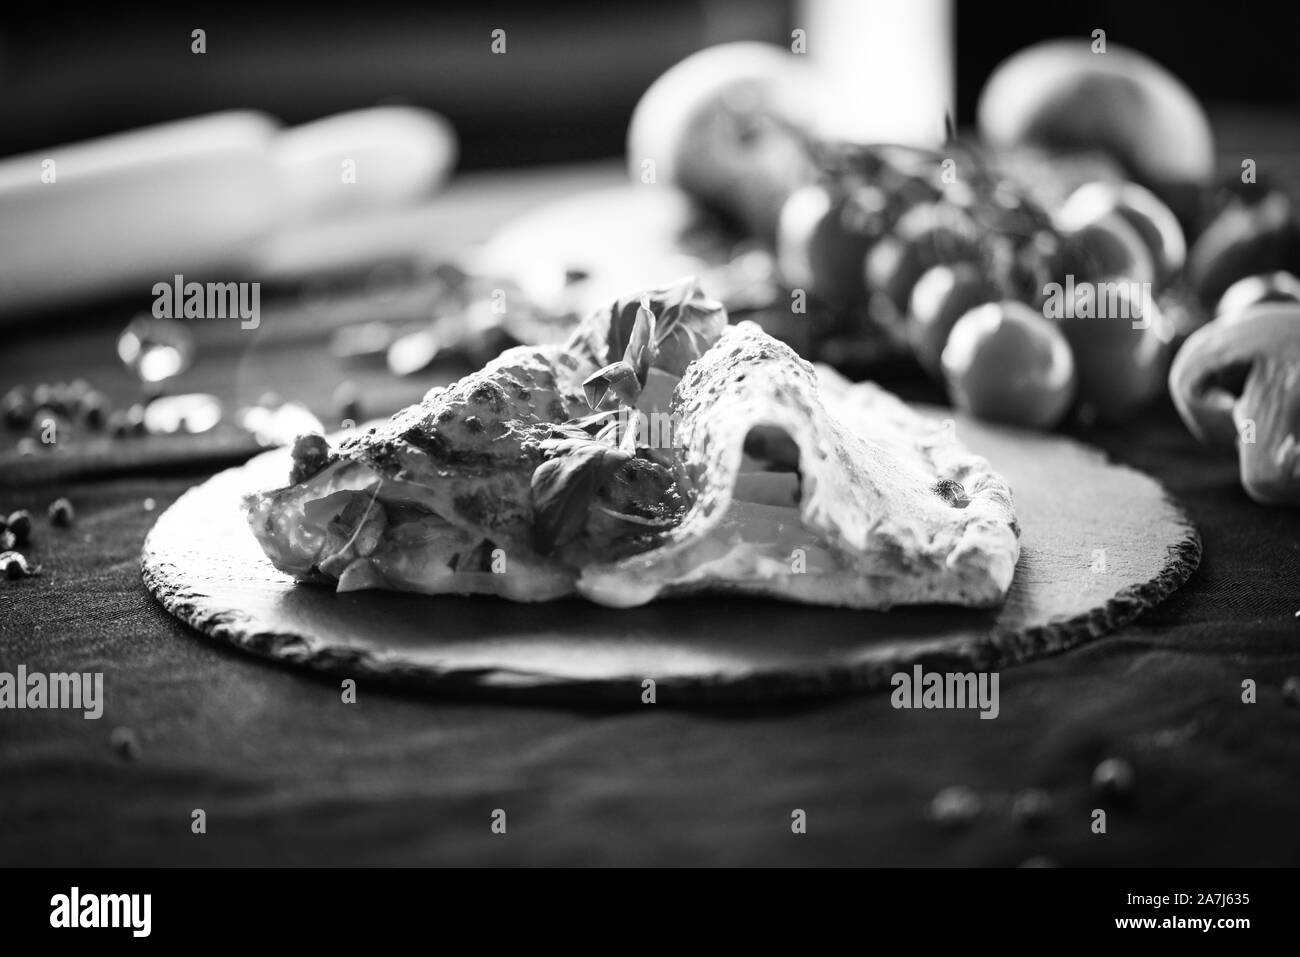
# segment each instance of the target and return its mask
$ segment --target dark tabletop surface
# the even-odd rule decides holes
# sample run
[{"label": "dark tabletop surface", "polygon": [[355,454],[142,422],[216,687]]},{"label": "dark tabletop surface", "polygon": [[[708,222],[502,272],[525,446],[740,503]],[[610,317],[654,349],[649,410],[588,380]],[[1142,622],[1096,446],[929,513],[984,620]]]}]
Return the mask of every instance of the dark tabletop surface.
[{"label": "dark tabletop surface", "polygon": [[[356,704],[343,704],[337,681],[274,666],[216,644],[173,620],[145,592],[138,576],[141,543],[158,512],[215,468],[212,464],[19,485],[0,483],[0,508],[39,508],[65,494],[78,509],[71,529],[50,528],[39,518],[33,555],[45,568],[39,579],[0,583],[0,671],[104,671],[106,706],[98,722],[67,711],[0,711],[0,864],[754,864],[1011,865],[1041,855],[1061,864],[1299,864],[1300,708],[1283,700],[1282,682],[1300,671],[1300,511],[1256,507],[1237,486],[1234,458],[1198,448],[1166,402],[1128,425],[1079,435],[1164,482],[1201,530],[1205,557],[1186,586],[1123,631],[1060,656],[1004,670],[999,719],[984,722],[968,711],[895,711],[884,694],[797,705],[681,710],[655,704],[619,711],[434,699],[361,684]],[[68,322],[27,328],[0,347],[0,386],[83,375],[118,395],[130,388],[111,351],[117,322],[91,327]],[[250,360],[248,347],[212,332],[193,375],[193,387],[221,390],[263,379],[249,364],[265,363],[284,393],[321,401],[337,379],[301,368],[293,341],[269,342]],[[468,178],[451,199],[479,232],[574,175],[520,174],[519,182]],[[979,791],[987,811],[964,830],[944,830],[926,817],[935,792],[956,783]],[[1128,759],[1137,775],[1130,802],[1098,801],[1089,784],[1094,766],[1108,756]],[[1017,824],[1007,810],[1012,794],[1030,786],[1048,790],[1053,810],[1036,829]],[[934,389],[907,376],[887,383],[910,398],[934,401]],[[1099,805],[1109,809],[1108,833],[1092,834],[1090,812]],[[791,833],[792,810],[807,812],[807,834]],[[1242,681],[1258,682],[1258,703],[1242,703]],[[507,834],[490,830],[495,808],[507,811]],[[191,814],[206,811],[207,834],[191,834]],[[762,627],[739,605],[737,627]]]}]

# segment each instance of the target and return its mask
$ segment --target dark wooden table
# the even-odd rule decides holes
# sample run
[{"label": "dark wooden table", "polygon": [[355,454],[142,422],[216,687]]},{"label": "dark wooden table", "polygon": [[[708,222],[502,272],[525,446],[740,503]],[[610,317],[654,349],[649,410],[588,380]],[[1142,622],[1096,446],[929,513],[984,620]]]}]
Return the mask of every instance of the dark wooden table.
[{"label": "dark wooden table", "polygon": [[[0,864],[754,864],[1011,865],[1041,855],[1063,864],[1300,864],[1294,796],[1300,792],[1300,709],[1283,701],[1282,682],[1300,671],[1300,511],[1260,509],[1239,491],[1233,459],[1199,449],[1165,402],[1127,426],[1080,435],[1165,482],[1202,530],[1205,559],[1187,586],[1131,627],[1069,654],[1003,671],[1000,718],[982,722],[974,712],[895,711],[884,694],[797,706],[683,711],[657,706],[615,712],[430,699],[361,685],[355,705],[342,703],[338,682],[276,667],[215,645],[166,616],[138,581],[139,546],[155,515],[214,464],[0,488],[0,508],[37,507],[66,494],[79,511],[72,529],[37,529],[42,578],[0,585],[0,671],[104,671],[107,703],[101,721],[62,711],[0,711]],[[271,387],[323,407],[342,370],[306,361],[301,338],[270,336],[256,348],[223,328],[200,331],[200,360],[186,384],[233,398]],[[0,349],[0,386],[83,375],[122,398],[132,389],[111,351],[123,315],[92,324],[55,319],[9,331]],[[547,197],[619,175],[602,168],[465,178],[439,208],[409,218],[413,235],[427,229],[448,244],[483,237],[499,221]],[[980,791],[987,811],[963,830],[945,830],[926,818],[931,796],[954,783]],[[1130,803],[1099,802],[1089,783],[1094,765],[1112,755],[1128,759],[1137,775]],[[1018,825],[1007,811],[1012,794],[1030,786],[1048,790],[1053,809],[1036,829]],[[903,373],[887,382],[911,399],[935,401],[934,387]],[[371,373],[386,405],[411,400],[425,383],[394,385]],[[1089,815],[1096,805],[1111,809],[1107,834],[1092,834]],[[736,606],[736,628],[763,627],[744,606]],[[1244,679],[1258,682],[1258,703],[1242,703]],[[807,812],[807,834],[791,833],[793,810]],[[206,811],[207,834],[191,833],[192,811]],[[490,830],[496,809],[507,811],[507,834]]]}]

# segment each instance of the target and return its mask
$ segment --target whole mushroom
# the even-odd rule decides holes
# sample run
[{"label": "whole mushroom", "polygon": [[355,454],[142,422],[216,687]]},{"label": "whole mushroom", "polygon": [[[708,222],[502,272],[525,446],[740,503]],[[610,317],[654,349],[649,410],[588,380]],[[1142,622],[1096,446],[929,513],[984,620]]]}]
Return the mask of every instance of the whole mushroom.
[{"label": "whole mushroom", "polygon": [[1208,444],[1237,444],[1241,483],[1252,500],[1269,505],[1300,504],[1300,304],[1264,302],[1237,313],[1223,315],[1194,332],[1179,351],[1170,369],[1169,390],[1179,413],[1195,437]]},{"label": "whole mushroom", "polygon": [[1270,273],[1253,275],[1237,280],[1224,292],[1215,308],[1215,315],[1238,313],[1258,303],[1265,302],[1300,302],[1300,280],[1287,271],[1277,271]]},{"label": "whole mushroom", "polygon": [[696,52],[669,69],[646,90],[632,114],[627,137],[627,157],[632,178],[646,183],[649,169],[655,170],[652,182],[669,182],[739,224],[748,232],[768,240],[774,237],[783,203],[794,190],[815,180],[815,172],[803,128],[813,105],[824,100],[815,72],[802,57],[774,44],[745,41],[721,44]]},{"label": "whole mushroom", "polygon": [[1193,204],[1201,189],[1212,179],[1215,163],[1214,142],[1208,118],[1194,95],[1180,79],[1146,55],[1112,42],[1103,52],[1085,39],[1046,40],[1018,52],[999,65],[982,89],[977,109],[978,128],[985,141],[1000,148],[1034,145],[1056,150],[1104,150],[1123,164],[1131,177],[1151,188],[1176,210]]}]

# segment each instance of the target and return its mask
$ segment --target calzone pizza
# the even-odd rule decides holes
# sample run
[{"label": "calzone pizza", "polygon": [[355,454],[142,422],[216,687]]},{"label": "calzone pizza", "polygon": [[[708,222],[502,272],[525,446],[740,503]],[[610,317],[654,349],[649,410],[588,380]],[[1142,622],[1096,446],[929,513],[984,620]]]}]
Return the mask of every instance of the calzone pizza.
[{"label": "calzone pizza", "polygon": [[387,423],[330,446],[318,435],[296,442],[289,485],[247,497],[250,528],[274,566],[305,581],[327,581],[339,590],[390,589],[436,594],[490,594],[520,601],[543,601],[576,594],[604,605],[629,608],[662,597],[702,591],[764,595],[816,604],[878,609],[911,602],[996,606],[1008,591],[1018,555],[1018,532],[1009,488],[985,461],[960,445],[952,429],[919,415],[873,384],[851,384],[828,369],[815,368],[750,321],[728,326],[725,310],[690,281],[619,300],[587,318],[563,346],[511,348],[480,370],[396,413]]}]

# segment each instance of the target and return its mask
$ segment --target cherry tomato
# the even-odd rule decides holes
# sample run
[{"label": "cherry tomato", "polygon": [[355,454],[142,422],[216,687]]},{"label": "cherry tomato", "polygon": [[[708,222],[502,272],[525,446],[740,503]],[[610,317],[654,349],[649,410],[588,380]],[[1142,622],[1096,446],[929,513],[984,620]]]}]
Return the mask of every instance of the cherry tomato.
[{"label": "cherry tomato", "polygon": [[1294,267],[1300,242],[1300,228],[1290,198],[1281,192],[1270,192],[1253,204],[1234,198],[1204,230],[1188,254],[1187,273],[1189,282],[1207,308],[1218,302],[1230,285],[1243,277]]},{"label": "cherry tomato", "polygon": [[809,185],[796,190],[783,204],[777,230],[777,262],[783,280],[790,288],[801,288],[813,295],[834,302],[858,302],[865,298],[860,265],[870,240],[846,228],[846,201],[832,196],[823,185]]},{"label": "cherry tomato", "polygon": [[1092,223],[1104,220],[1113,212],[1133,227],[1154,257],[1158,281],[1164,283],[1184,265],[1187,253],[1186,242],[1183,231],[1174,213],[1151,191],[1136,183],[1094,181],[1083,184],[1071,194],[1055,217],[1058,227],[1066,232],[1074,232]]},{"label": "cherry tomato", "polygon": [[934,266],[924,273],[913,289],[907,319],[907,338],[919,362],[926,371],[936,378],[942,378],[941,355],[953,325],[967,312],[978,305],[995,301],[999,298],[997,288],[974,263],[955,263]]},{"label": "cherry tomato", "polygon": [[946,203],[923,203],[914,206],[901,216],[892,234],[881,239],[872,247],[862,264],[868,293],[883,293],[900,312],[907,309],[913,288],[924,272],[938,264],[975,260],[979,258],[979,228],[969,214],[960,208]]},{"label": "cherry tomato", "polygon": [[1076,371],[1070,348],[1059,328],[1025,304],[1013,300],[979,306],[963,315],[952,328],[942,355],[942,365],[950,396],[959,408],[986,419],[1045,429],[1057,424],[1069,408],[1076,392]]},{"label": "cherry tomato", "polygon": [[1066,271],[1074,276],[1076,282],[1096,280],[1109,277],[1123,276],[1140,282],[1155,283],[1157,279],[1156,259],[1137,230],[1117,212],[1113,211],[1064,235],[1066,249],[1064,254]]},{"label": "cherry tomato", "polygon": [[1161,393],[1166,381],[1174,336],[1172,326],[1148,294],[1149,288],[1127,280],[1095,283],[1095,303],[1088,315],[1062,319],[1058,324],[1073,352],[1077,369],[1080,412],[1085,418],[1098,417],[1113,421],[1125,421]]}]

